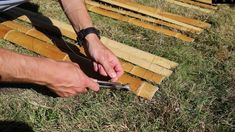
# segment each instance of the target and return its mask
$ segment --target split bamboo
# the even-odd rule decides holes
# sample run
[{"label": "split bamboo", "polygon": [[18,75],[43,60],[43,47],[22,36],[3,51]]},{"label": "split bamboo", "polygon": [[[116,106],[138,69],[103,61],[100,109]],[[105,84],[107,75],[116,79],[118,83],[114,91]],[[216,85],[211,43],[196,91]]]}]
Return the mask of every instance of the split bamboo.
[{"label": "split bamboo", "polygon": [[212,10],[216,10],[219,9],[215,6],[202,3],[196,1],[188,0],[176,0],[179,1],[193,5],[198,6],[204,8],[210,9]]},{"label": "split bamboo", "polygon": [[171,0],[167,0],[167,2],[181,6],[193,9],[198,10],[202,12],[209,13],[214,13],[214,11],[209,9],[202,8],[191,4],[182,2],[183,1]]},{"label": "split bamboo", "polygon": [[208,4],[212,4],[212,0],[195,0],[193,1],[197,1]]},{"label": "split bamboo", "polygon": [[[128,15],[128,16],[140,19],[146,21],[157,24],[166,26],[172,28],[179,30],[184,31],[195,33],[199,33],[198,34],[202,32],[203,30],[202,28],[200,31],[189,28],[184,27],[174,24],[167,22],[157,19],[150,17],[149,17],[139,14],[129,11],[121,9],[110,7],[112,6],[107,6],[98,2],[91,1],[89,0],[85,0],[86,4],[93,6],[94,6],[107,10],[119,13],[124,15]],[[88,9],[88,10],[93,12],[93,11]]]},{"label": "split bamboo", "polygon": [[[53,59],[67,61],[71,61],[68,54],[65,53],[60,51],[59,49],[54,46],[37,39],[20,32],[12,29],[1,24],[0,25],[0,38],[2,38],[16,44],[21,46],[25,48],[35,52],[43,56]],[[158,88],[149,83],[148,83],[137,78],[135,78],[125,73],[119,80],[122,83],[127,83],[130,85],[131,89],[131,91],[135,93],[138,97],[139,96],[146,98],[150,100],[158,89]],[[146,88],[147,91],[145,91]],[[149,91],[151,91],[151,92],[147,92]],[[139,89],[140,87],[140,91]]]},{"label": "split bamboo", "polygon": [[32,50],[37,53],[43,54],[46,57],[51,58],[56,60],[60,60],[69,61],[69,56],[66,54],[62,52],[60,52],[60,50],[51,45],[48,45],[44,42],[39,41],[41,40],[35,39],[31,39],[33,38],[17,31],[11,29],[7,27],[0,24],[0,38],[2,38],[9,41],[13,43],[16,43],[21,46],[30,50]]},{"label": "split bamboo", "polygon": [[170,36],[180,39],[187,42],[193,42],[194,40],[194,39],[180,33],[175,32],[167,29],[161,28],[163,27],[156,26],[149,24],[137,19],[128,17],[129,16],[126,16],[113,12],[106,10],[93,6],[91,6],[87,5],[88,10],[92,11],[96,13],[104,16],[111,17],[111,18],[126,22],[148,29]]},{"label": "split bamboo", "polygon": [[210,26],[210,24],[203,22],[202,21],[189,18],[174,14],[162,11],[159,9],[151,7],[145,6],[136,2],[134,2],[123,0],[99,0],[103,2],[104,2],[127,9],[143,14],[149,15],[149,16],[163,20],[169,22],[179,25],[184,26],[190,28],[194,28],[194,29],[198,27],[203,28],[209,28]]},{"label": "split bamboo", "polygon": [[[172,73],[172,71],[163,67],[158,65],[159,64],[168,66],[169,69],[170,66],[172,66],[164,62],[165,59],[164,58],[162,62],[160,57],[152,56],[152,54],[147,54],[149,53],[140,50],[136,50],[135,48],[128,46],[106,38],[102,37],[101,40],[101,41],[107,45],[107,47],[113,47],[111,48],[110,48],[114,54],[125,60],[137,65],[138,65],[153,72],[169,77]],[[153,63],[155,62],[159,63],[157,64]],[[124,49],[129,49],[127,50],[122,50]],[[158,60],[160,61],[155,61]],[[140,57],[138,58],[136,57]],[[131,53],[133,54],[130,54]],[[141,60],[140,58],[141,57]]]},{"label": "split bamboo", "polygon": [[[150,71],[140,67],[124,61],[121,61],[121,63],[125,71],[126,72],[136,76],[152,82],[158,84],[160,84],[165,78],[166,77],[156,73],[154,73]],[[1,24],[8,27],[26,34],[36,38],[40,40],[45,41],[45,42],[53,44],[52,40],[46,35],[36,29],[23,26],[15,22],[11,21],[4,20],[4,19],[0,17],[0,20],[4,21]],[[78,46],[78,47],[83,54],[85,55],[85,53],[83,48]],[[62,41],[60,40],[56,40],[56,42]],[[63,42],[59,42],[64,44],[64,40]],[[57,38],[52,38],[55,39]]]},{"label": "split bamboo", "polygon": [[[125,59],[130,62],[134,62],[133,58],[135,58],[135,60],[141,60],[134,63],[139,66],[143,65],[142,67],[146,69],[150,68],[148,67],[143,67],[145,62],[148,62],[148,65],[152,63],[156,65],[166,65],[166,64],[172,69],[174,69],[178,64],[174,62],[168,60],[164,58],[157,56],[151,54],[126,45],[128,47],[124,49],[125,48],[121,49],[128,53],[127,55],[130,57],[117,56],[123,59]],[[70,27],[65,29],[64,30],[63,25],[68,25],[66,24],[61,22],[57,25],[54,26],[58,26],[59,30],[61,31],[63,35],[75,40],[77,38],[68,37],[70,36],[74,36],[76,35],[71,25]],[[109,47],[109,43],[115,43],[116,47],[120,46],[124,47],[124,45],[125,44],[122,44],[104,37],[101,38],[103,39],[101,39],[105,45],[113,51],[114,51],[118,48],[112,48],[110,45]],[[40,23],[42,22],[36,23],[39,21],[44,21],[44,19],[40,19],[38,20],[34,19],[34,24],[40,27],[41,27]],[[53,30],[50,23],[48,23],[45,28],[49,30]],[[163,72],[162,71],[158,71],[159,69],[159,68],[158,69],[154,69],[151,71],[159,74]],[[23,16],[25,18],[27,18],[27,19],[21,19],[21,15],[19,18],[21,20],[29,22],[32,22],[26,17],[28,16]],[[67,32],[74,35],[69,35],[63,34],[63,31]],[[14,16],[14,13],[8,12],[7,13],[8,15],[13,16]],[[131,50],[136,52],[129,52],[129,47],[133,49]],[[166,75],[169,76],[170,71],[167,71]],[[53,19],[49,18],[46,18],[51,20],[49,21],[54,21]],[[138,54],[136,55],[137,52],[143,53],[142,54]],[[30,11],[25,11],[26,13]],[[142,59],[145,59],[143,62]],[[33,17],[30,18],[33,19]],[[141,62],[141,63],[138,62],[142,61]],[[142,57],[144,58],[139,58]],[[26,14],[28,15],[30,14]],[[116,52],[118,52],[117,50]],[[104,40],[106,41],[103,41]],[[151,61],[148,61],[149,60]]]}]

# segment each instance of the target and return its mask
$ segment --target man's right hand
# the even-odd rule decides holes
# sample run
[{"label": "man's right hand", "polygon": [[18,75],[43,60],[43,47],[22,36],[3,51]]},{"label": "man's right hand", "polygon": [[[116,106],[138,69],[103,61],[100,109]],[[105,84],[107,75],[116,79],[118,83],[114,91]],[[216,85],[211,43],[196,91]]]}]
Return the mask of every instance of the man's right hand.
[{"label": "man's right hand", "polygon": [[89,88],[94,91],[99,91],[99,85],[94,81],[83,73],[78,65],[78,64],[70,62],[60,62],[45,58],[33,57],[28,56],[15,53],[5,49],[0,48],[0,82],[14,82],[29,83],[33,83],[43,85],[45,85],[54,92],[60,96],[63,97],[73,96],[79,93],[86,92],[88,87]]},{"label": "man's right hand", "polygon": [[48,67],[49,76],[45,77],[48,79],[47,83],[47,87],[49,88],[58,95],[62,97],[67,97],[77,95],[77,94],[87,92],[87,88],[88,88],[94,91],[99,91],[99,85],[94,81],[83,73],[80,68],[78,64],[70,62],[62,62],[50,61],[50,63],[45,67]]}]

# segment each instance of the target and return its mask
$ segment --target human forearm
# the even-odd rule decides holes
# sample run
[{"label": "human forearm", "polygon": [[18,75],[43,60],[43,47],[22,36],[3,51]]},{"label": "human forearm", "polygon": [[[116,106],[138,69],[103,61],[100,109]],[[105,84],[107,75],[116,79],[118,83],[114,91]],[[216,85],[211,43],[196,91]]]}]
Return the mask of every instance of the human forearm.
[{"label": "human forearm", "polygon": [[69,62],[60,62],[45,58],[33,57],[28,56],[19,54],[0,48],[0,82],[18,82],[33,83],[47,86],[50,89],[60,96],[65,97],[71,96],[75,95],[79,93],[85,92],[87,91],[86,87],[96,91],[100,90],[98,84],[88,77],[81,71],[79,66],[75,63]]},{"label": "human forearm", "polygon": [[81,31],[79,30],[84,29],[88,27],[92,27],[93,25],[91,19],[85,6],[84,0],[59,0],[63,8],[65,13],[69,19],[76,32]]},{"label": "human forearm", "polygon": [[[92,33],[90,33],[85,37],[86,43],[85,42],[84,47],[88,52],[89,56],[94,60],[94,70],[102,75],[111,77],[112,81],[116,81],[123,73],[123,70],[119,61],[115,55],[101,42],[96,34]],[[76,32],[78,32],[82,29],[93,26],[91,20],[91,19],[85,6],[85,4],[84,0],[60,0],[61,5],[74,28]]]},{"label": "human forearm", "polygon": [[41,71],[46,69],[41,66],[49,62],[49,60],[44,58],[39,58],[27,56],[19,54],[0,48],[0,73],[1,79],[0,81],[9,82],[21,82],[34,83],[39,84],[46,85],[46,72],[42,72],[44,71]]}]

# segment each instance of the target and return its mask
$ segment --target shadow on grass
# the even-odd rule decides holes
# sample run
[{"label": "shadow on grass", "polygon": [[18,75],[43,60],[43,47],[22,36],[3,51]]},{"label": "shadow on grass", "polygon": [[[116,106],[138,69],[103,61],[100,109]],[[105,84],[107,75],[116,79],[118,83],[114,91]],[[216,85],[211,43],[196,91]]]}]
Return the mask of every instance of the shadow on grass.
[{"label": "shadow on grass", "polygon": [[23,132],[34,132],[32,128],[33,127],[31,127],[27,124],[22,122],[10,121],[0,121],[0,131],[3,132],[16,132],[14,131]]}]

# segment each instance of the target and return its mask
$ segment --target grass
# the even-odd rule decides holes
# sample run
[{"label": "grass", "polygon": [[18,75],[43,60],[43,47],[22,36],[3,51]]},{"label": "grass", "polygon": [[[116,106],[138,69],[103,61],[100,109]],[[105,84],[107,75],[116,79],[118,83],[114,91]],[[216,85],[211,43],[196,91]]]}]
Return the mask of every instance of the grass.
[{"label": "grass", "polygon": [[[213,15],[203,14],[194,10],[181,7],[167,3],[162,0],[137,0],[147,5],[161,8],[168,11],[194,18],[206,20],[213,26],[199,35],[191,35],[197,39],[192,43],[188,43],[151,31],[92,13],[91,14],[93,20],[96,26],[101,30],[103,35],[113,39],[143,50],[169,59],[177,62],[180,64],[172,76],[163,82],[158,93],[154,96],[153,100],[149,101],[139,98],[130,93],[118,91],[102,90],[98,93],[91,92],[66,99],[50,97],[34,90],[30,86],[26,89],[15,88],[4,92],[0,92],[0,121],[10,120],[27,123],[34,131],[235,131],[235,47],[235,10],[227,5],[223,5],[219,6],[219,10]],[[56,1],[46,0],[42,1],[38,0],[32,0],[33,3],[40,5],[39,11],[45,15],[63,21],[68,22],[61,10],[59,5]],[[21,53],[35,55],[34,53],[13,45],[8,42],[1,40],[0,47],[8,48]]]}]

